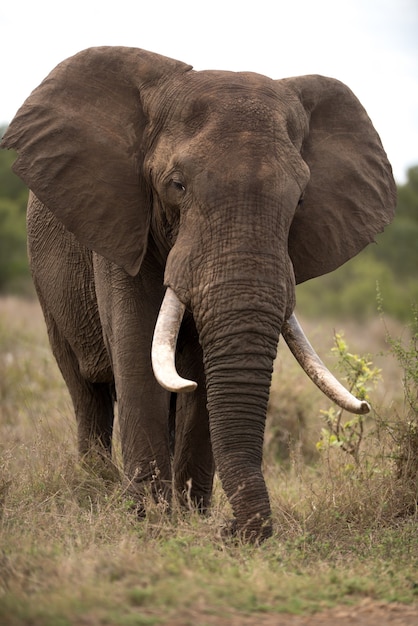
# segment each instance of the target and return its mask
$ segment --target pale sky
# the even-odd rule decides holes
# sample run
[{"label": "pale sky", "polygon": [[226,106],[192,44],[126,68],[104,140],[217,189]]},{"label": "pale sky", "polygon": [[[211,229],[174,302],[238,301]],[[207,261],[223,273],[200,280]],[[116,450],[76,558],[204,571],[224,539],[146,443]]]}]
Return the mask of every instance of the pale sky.
[{"label": "pale sky", "polygon": [[0,8],[0,57],[1,61],[0,124],[7,124],[28,95],[59,62],[85,48],[100,45],[125,45],[147,49],[191,64],[196,69],[250,70],[275,78],[315,73],[334,77],[346,83],[363,103],[379,134],[393,167],[397,182],[404,182],[407,168],[418,164],[418,0],[148,0],[74,0],[65,4],[53,0],[2,0]]}]

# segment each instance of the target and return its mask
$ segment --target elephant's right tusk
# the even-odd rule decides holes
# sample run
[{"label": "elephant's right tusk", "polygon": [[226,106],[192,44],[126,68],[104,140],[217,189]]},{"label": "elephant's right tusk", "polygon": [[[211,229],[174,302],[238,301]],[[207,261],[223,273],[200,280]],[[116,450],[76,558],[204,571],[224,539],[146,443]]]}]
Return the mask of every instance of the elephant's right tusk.
[{"label": "elephant's right tusk", "polygon": [[370,412],[370,406],[367,401],[357,399],[340,383],[326,367],[314,350],[305,335],[294,314],[282,325],[282,334],[286,342],[296,359],[307,374],[323,393],[330,399],[342,408],[354,414],[364,414]]},{"label": "elephant's right tusk", "polygon": [[197,386],[196,382],[182,378],[177,372],[175,364],[175,355],[177,339],[184,313],[185,307],[180,301],[172,289],[167,288],[159,313],[154,332],[151,353],[152,367],[156,378],[160,385],[169,391],[176,392],[191,392],[195,390]]}]

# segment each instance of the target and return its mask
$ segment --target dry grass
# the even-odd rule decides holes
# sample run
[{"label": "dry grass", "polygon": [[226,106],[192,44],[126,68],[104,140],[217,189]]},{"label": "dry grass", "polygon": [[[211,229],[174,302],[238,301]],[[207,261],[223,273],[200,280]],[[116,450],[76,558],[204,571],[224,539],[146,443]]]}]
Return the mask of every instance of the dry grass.
[{"label": "dry grass", "polygon": [[[315,446],[321,426],[320,409],[329,406],[323,396],[306,380],[284,346],[280,347],[273,384],[266,437],[265,472],[270,492],[276,529],[275,536],[259,548],[222,542],[219,528],[231,513],[220,485],[216,485],[213,510],[207,518],[175,510],[170,517],[150,502],[146,521],[139,523],[131,514],[119,481],[107,481],[78,464],[75,447],[75,430],[69,398],[47,344],[43,321],[37,303],[8,298],[0,300],[0,623],[15,625],[115,624],[122,625],[157,624],[190,609],[201,616],[239,611],[249,613],[308,612],[339,603],[354,603],[365,597],[407,603],[417,600],[418,579],[416,567],[418,556],[417,515],[413,508],[413,490],[395,478],[392,441],[385,425],[404,413],[401,373],[392,356],[376,356],[376,364],[383,369],[382,381],[372,398],[378,413],[370,419],[361,472],[355,471],[340,450],[331,450],[319,456]],[[376,354],[386,349],[383,330],[376,323],[361,329],[343,326],[351,350]],[[328,326],[304,323],[305,329],[327,363],[333,338]]]}]

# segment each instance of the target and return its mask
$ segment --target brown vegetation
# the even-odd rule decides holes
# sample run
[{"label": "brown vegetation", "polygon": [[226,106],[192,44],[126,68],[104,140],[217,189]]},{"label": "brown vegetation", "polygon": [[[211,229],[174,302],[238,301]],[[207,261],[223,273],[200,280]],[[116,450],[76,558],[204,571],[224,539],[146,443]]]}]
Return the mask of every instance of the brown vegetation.
[{"label": "brown vegetation", "polygon": [[[399,453],[396,435],[406,416],[402,369],[388,349],[380,320],[359,327],[344,325],[345,336],[352,352],[372,352],[374,364],[382,369],[382,378],[371,398],[375,411],[366,421],[359,468],[337,446],[318,452],[317,445],[324,422],[320,411],[328,409],[328,402],[310,383],[281,343],[271,393],[265,448],[265,472],[271,496],[276,535],[260,547],[223,543],[218,530],[231,514],[220,485],[216,485],[213,510],[207,518],[175,509],[170,517],[150,502],[147,519],[140,523],[129,513],[129,504],[117,479],[96,474],[78,463],[75,445],[75,427],[68,395],[48,346],[43,322],[37,302],[4,297],[0,304],[0,623],[16,625],[119,624],[308,624],[415,624],[417,619],[418,559],[416,485],[398,472]],[[337,364],[330,355],[333,331],[327,322],[303,322],[320,355],[334,371]],[[394,337],[403,331],[397,326],[390,329]],[[119,449],[116,445],[115,463],[120,465]]]}]

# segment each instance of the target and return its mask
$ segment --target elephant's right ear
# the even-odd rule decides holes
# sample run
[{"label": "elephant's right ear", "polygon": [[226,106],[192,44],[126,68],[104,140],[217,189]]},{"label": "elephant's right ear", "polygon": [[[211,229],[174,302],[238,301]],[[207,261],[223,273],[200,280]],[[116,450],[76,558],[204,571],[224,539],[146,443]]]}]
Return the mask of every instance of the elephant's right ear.
[{"label": "elephant's right ear", "polygon": [[19,156],[13,168],[34,193],[77,238],[83,244],[126,269],[132,276],[138,272],[146,249],[151,210],[150,193],[142,177],[142,167],[144,155],[143,136],[147,120],[141,104],[141,88],[192,69],[188,65],[141,49],[120,47],[102,47],[87,49],[61,63],[51,73],[31,94],[16,114],[3,139],[1,147],[16,149]]}]

